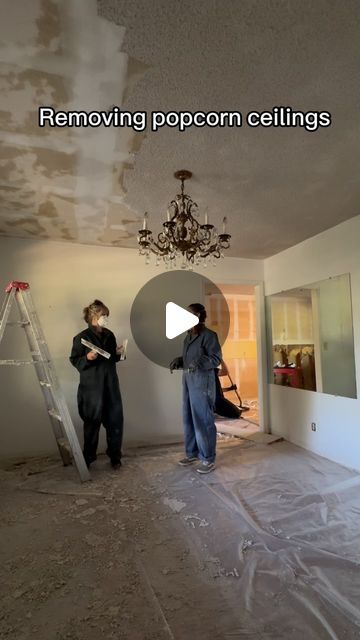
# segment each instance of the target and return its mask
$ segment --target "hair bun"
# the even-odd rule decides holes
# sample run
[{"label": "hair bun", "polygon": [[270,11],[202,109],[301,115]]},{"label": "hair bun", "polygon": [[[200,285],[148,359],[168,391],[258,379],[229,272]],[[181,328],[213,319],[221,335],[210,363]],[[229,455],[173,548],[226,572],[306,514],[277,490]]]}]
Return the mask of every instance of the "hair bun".
[{"label": "hair bun", "polygon": [[95,299],[93,302],[83,309],[83,317],[86,323],[90,325],[92,317],[101,312],[105,313],[105,315],[109,315],[109,310],[105,304],[99,299]]}]

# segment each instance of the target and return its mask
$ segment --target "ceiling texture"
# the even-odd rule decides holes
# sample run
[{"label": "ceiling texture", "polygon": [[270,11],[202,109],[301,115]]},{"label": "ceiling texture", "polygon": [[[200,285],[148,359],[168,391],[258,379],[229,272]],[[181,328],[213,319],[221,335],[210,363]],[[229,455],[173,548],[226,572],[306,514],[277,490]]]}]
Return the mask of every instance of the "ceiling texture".
[{"label": "ceiling texture", "polygon": [[[0,235],[136,248],[136,235],[145,209],[149,212],[152,231],[159,231],[169,202],[178,191],[179,183],[172,177],[175,170],[186,168],[194,173],[185,189],[216,226],[227,215],[233,244],[227,255],[258,259],[268,257],[360,213],[360,3],[356,0],[149,0],[2,0],[0,10]],[[135,133],[131,128],[38,128],[38,107],[51,105],[57,110],[109,110],[114,104],[127,111],[233,111],[269,110],[278,105],[304,111],[330,111],[333,125],[310,133],[302,128],[229,128],[191,127],[183,132],[171,127]]]}]

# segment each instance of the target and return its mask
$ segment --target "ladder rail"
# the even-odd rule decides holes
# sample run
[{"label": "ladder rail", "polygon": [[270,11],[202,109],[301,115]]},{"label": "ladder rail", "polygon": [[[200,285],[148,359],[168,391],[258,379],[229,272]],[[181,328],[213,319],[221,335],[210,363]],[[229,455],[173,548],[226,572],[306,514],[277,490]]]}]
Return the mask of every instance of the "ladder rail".
[{"label": "ladder rail", "polygon": [[[32,348],[34,343],[40,352],[41,361],[35,361],[35,367],[39,381],[42,380],[50,385],[51,397],[53,406],[49,407],[47,392],[48,388],[40,385],[51,421],[55,432],[58,432],[59,428],[63,431],[68,441],[81,477],[89,479],[90,475],[80,448],[76,433],[58,377],[52,363],[50,352],[38,317],[33,302],[29,288],[25,291],[20,291],[17,300],[23,320],[29,320],[29,324],[24,326],[30,347]],[[62,446],[60,453],[65,464],[68,457],[68,452]],[[60,424],[56,415],[60,415],[62,417]],[[39,368],[44,370],[39,374]]]},{"label": "ladder rail", "polygon": [[39,367],[43,367],[47,380],[52,386],[55,392],[61,393],[60,384],[56,372],[52,364],[52,360],[39,319],[33,305],[31,295],[29,290],[21,293],[21,297],[17,298],[20,314],[29,321],[24,327],[25,332],[32,354],[37,347],[40,360],[36,360],[33,356],[33,361],[35,368]]},{"label": "ladder rail", "polygon": [[[7,325],[20,326],[24,328],[31,355],[31,360],[1,360],[0,365],[5,364],[13,365],[30,364],[34,366],[58,448],[64,465],[71,464],[71,456],[73,456],[81,481],[91,480],[70,414],[63,391],[56,373],[50,353],[32,298],[28,283],[12,282],[6,289],[7,296],[4,301],[0,314],[0,344]],[[21,320],[17,322],[8,322],[11,307],[15,299]]]},{"label": "ladder rail", "polygon": [[[51,359],[49,351],[45,354],[43,346],[38,340],[38,336],[42,333],[39,329],[40,324],[36,313],[33,313],[33,320],[31,321],[27,305],[32,301],[28,298],[29,292],[27,291],[25,295],[27,295],[27,299],[25,301],[23,292],[16,300],[20,313],[23,318],[28,318],[29,322],[24,324],[25,332],[30,349],[33,364],[40,383],[40,381],[43,382],[52,387],[55,393],[57,392],[59,385],[56,375],[51,366]],[[48,410],[52,408],[48,406],[47,395],[45,399]],[[34,351],[37,347],[38,352]],[[42,337],[45,341],[43,334]],[[40,359],[37,359],[38,355]]]},{"label": "ladder rail", "polygon": [[48,360],[52,360],[50,354],[40,322],[36,311],[33,302],[30,290],[28,289],[25,291],[21,291],[20,295],[17,299],[21,310],[23,320],[29,321],[33,332],[35,341],[37,345],[41,346],[41,351],[44,358]]},{"label": "ladder rail", "polygon": [[8,295],[4,300],[2,306],[0,314],[0,344],[4,334],[5,328],[8,322],[8,319],[13,302],[16,292],[13,288]]}]

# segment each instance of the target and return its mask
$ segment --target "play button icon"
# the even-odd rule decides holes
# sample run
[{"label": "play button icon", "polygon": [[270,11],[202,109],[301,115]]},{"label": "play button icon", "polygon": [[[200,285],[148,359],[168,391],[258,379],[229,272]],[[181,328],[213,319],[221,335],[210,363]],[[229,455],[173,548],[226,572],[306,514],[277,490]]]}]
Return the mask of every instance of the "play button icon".
[{"label": "play button icon", "polygon": [[200,303],[204,305],[207,313],[206,326],[216,332],[221,345],[226,341],[230,324],[230,315],[226,300],[220,288],[209,279],[197,273],[179,270],[175,270],[165,273],[161,273],[147,281],[139,290],[133,301],[130,314],[130,322],[133,339],[138,349],[152,362],[167,369],[171,361],[182,354],[185,332],[198,324],[198,317],[187,310],[192,303]]},{"label": "play button icon", "polygon": [[168,302],[166,305],[166,337],[169,339],[173,339],[195,326],[199,323],[199,318],[173,302]]}]

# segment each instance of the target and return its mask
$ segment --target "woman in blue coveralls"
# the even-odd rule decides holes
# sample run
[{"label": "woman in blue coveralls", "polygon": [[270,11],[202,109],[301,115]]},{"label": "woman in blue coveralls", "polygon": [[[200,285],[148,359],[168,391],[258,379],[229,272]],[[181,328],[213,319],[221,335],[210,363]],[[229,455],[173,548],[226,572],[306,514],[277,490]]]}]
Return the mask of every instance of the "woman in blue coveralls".
[{"label": "woman in blue coveralls", "polygon": [[191,465],[199,459],[201,463],[197,470],[201,474],[212,472],[215,468],[216,446],[216,429],[214,417],[214,409],[216,394],[216,368],[221,364],[222,354],[217,334],[205,326],[206,314],[205,307],[198,303],[189,305],[188,310],[198,316],[200,322],[189,331],[184,341],[182,357],[175,358],[170,364],[170,371],[177,369],[183,369],[183,416],[186,456],[178,462],[181,466]]}]

